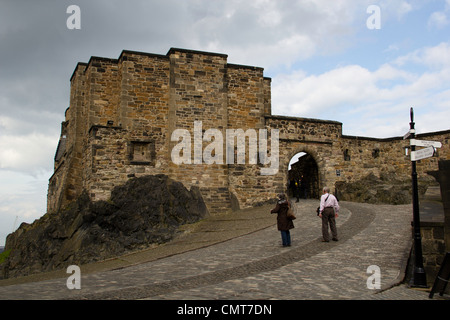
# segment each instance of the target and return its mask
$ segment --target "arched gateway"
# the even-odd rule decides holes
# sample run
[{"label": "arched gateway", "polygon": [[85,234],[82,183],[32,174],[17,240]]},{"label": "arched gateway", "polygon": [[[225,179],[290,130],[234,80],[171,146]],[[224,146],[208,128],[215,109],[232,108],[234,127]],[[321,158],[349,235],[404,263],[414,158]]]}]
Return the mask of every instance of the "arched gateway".
[{"label": "arched gateway", "polygon": [[[271,79],[264,77],[262,68],[227,63],[227,55],[173,48],[165,55],[128,51],[123,51],[118,59],[91,57],[88,63],[78,63],[71,78],[70,104],[61,127],[61,137],[55,155],[54,173],[50,179],[48,193],[48,212],[55,211],[86,191],[93,200],[107,200],[115,186],[121,185],[131,178],[144,175],[165,174],[189,187],[198,186],[211,213],[238,207],[245,208],[274,199],[277,192],[287,191],[288,179],[286,169],[293,155],[301,151],[311,156],[317,166],[317,174],[310,190],[313,197],[324,184],[332,189],[337,181],[352,182],[370,174],[377,175],[392,172],[400,176],[409,177],[410,162],[403,152],[409,141],[400,138],[381,139],[347,136],[342,135],[342,123],[334,121],[271,115]],[[438,156],[449,160],[449,130],[425,135],[443,143]],[[421,161],[419,176],[425,172],[437,170],[436,157]]]},{"label": "arched gateway", "polygon": [[300,152],[293,156],[290,161],[287,172],[288,178],[288,187],[290,196],[299,199],[317,199],[319,195],[318,191],[320,187],[319,173],[317,164],[314,158],[310,153]]}]

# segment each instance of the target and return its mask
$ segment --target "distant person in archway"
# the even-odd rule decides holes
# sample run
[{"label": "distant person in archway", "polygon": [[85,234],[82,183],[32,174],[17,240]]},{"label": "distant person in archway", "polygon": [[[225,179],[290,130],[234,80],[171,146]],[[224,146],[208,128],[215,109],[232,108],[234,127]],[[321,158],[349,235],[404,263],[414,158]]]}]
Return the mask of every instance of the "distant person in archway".
[{"label": "distant person in archway", "polygon": [[307,184],[306,180],[302,174],[302,176],[300,182],[300,189],[299,194],[305,198],[303,199],[307,199]]},{"label": "distant person in archway", "polygon": [[296,202],[299,202],[300,194],[300,181],[297,179],[292,178],[290,182],[290,189],[291,187],[293,197],[295,197],[297,199]]},{"label": "distant person in archway", "polygon": [[322,233],[323,237],[322,242],[329,242],[329,237],[328,224],[330,227],[333,241],[338,241],[336,224],[335,220],[338,216],[339,210],[340,208],[337,200],[334,195],[330,194],[330,189],[327,187],[323,187],[323,194],[320,199],[319,216],[322,220]]},{"label": "distant person in archway", "polygon": [[291,204],[288,200],[286,195],[283,193],[277,195],[277,203],[275,208],[271,210],[271,213],[277,213],[277,225],[278,229],[281,233],[282,243],[283,247],[287,247],[291,245],[290,229],[294,228],[293,221],[287,217],[287,213],[288,209]]},{"label": "distant person in archway", "polygon": [[292,177],[289,181],[289,189],[291,190],[292,196],[293,197],[295,197],[295,179],[293,178]]}]

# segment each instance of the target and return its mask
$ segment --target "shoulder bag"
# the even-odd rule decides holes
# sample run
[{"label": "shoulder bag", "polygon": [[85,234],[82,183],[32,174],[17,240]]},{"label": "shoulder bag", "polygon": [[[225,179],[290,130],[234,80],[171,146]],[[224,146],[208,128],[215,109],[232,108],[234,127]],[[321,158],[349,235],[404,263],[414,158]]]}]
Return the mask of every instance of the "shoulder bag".
[{"label": "shoulder bag", "polygon": [[291,206],[290,202],[288,206],[287,217],[288,219],[292,220],[296,219],[296,217],[294,211],[291,207]]},{"label": "shoulder bag", "polygon": [[[317,215],[318,217],[320,213],[320,206],[316,209]],[[330,195],[328,195],[324,202],[326,202],[329,196]]]}]

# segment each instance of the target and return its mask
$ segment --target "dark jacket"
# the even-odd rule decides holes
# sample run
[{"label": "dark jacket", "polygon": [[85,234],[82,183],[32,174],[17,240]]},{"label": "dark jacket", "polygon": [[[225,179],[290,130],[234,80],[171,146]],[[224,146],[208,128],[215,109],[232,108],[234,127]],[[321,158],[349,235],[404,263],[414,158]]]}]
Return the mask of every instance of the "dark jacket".
[{"label": "dark jacket", "polygon": [[287,200],[282,200],[277,202],[277,204],[275,208],[271,210],[271,213],[276,213],[278,214],[277,219],[277,226],[279,231],[286,231],[291,229],[295,227],[292,220],[287,218],[287,214],[289,203]]}]

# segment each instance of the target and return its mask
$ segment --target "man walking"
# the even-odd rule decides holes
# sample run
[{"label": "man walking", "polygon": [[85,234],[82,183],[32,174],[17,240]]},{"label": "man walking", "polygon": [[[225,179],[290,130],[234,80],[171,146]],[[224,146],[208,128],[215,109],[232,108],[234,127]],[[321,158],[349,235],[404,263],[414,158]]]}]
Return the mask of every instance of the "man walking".
[{"label": "man walking", "polygon": [[336,224],[335,219],[338,215],[340,207],[336,198],[334,195],[330,194],[330,189],[327,187],[323,187],[323,194],[320,200],[319,215],[322,219],[322,233],[323,237],[322,242],[329,242],[328,223],[330,226],[333,241],[338,241],[337,234]]}]

